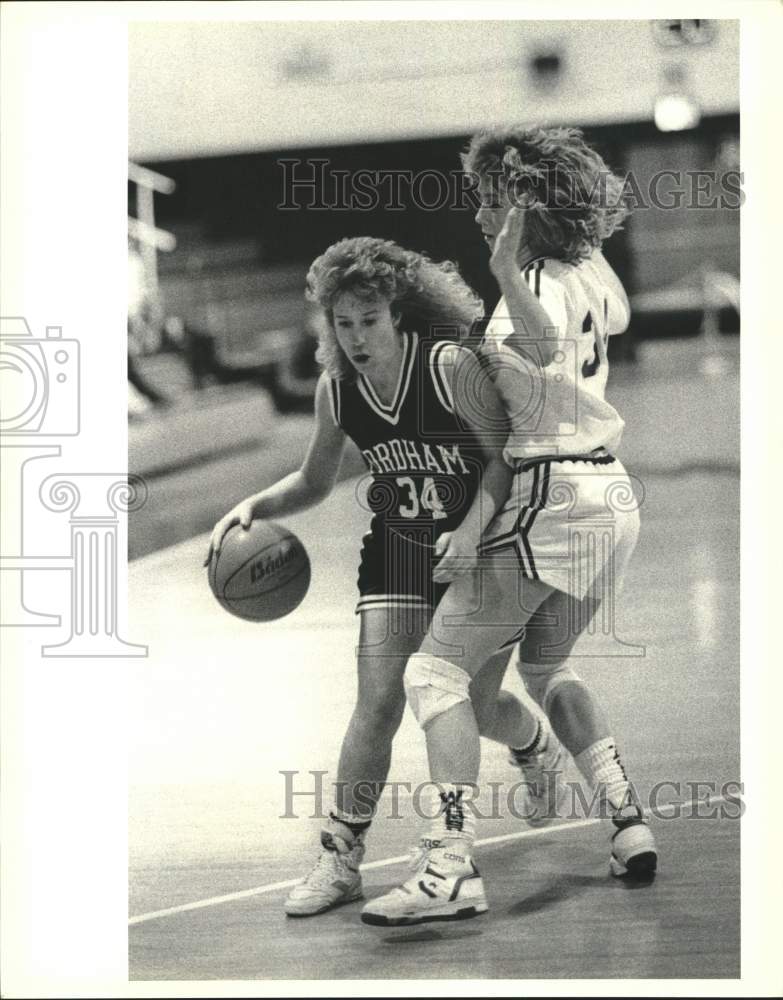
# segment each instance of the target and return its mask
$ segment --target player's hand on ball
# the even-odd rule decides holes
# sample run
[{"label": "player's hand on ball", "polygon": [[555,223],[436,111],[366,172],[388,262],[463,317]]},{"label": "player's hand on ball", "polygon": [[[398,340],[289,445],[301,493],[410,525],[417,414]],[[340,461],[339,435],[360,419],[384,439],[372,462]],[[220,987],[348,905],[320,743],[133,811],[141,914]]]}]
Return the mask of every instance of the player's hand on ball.
[{"label": "player's hand on ball", "polygon": [[219,521],[213,529],[207,554],[203,565],[208,566],[211,558],[219,553],[223,539],[228,531],[237,524],[241,525],[243,529],[247,530],[254,519],[254,498],[249,498],[238,504]]},{"label": "player's hand on ball", "polygon": [[458,531],[453,532],[445,532],[438,538],[435,548],[435,555],[439,560],[433,571],[433,581],[437,583],[447,583],[470,572],[476,567],[478,559],[476,543]]},{"label": "player's hand on ball", "polygon": [[499,278],[510,272],[519,273],[519,268],[517,258],[524,228],[524,210],[517,206],[512,206],[509,210],[502,229],[496,237],[490,260],[490,267],[494,275]]}]

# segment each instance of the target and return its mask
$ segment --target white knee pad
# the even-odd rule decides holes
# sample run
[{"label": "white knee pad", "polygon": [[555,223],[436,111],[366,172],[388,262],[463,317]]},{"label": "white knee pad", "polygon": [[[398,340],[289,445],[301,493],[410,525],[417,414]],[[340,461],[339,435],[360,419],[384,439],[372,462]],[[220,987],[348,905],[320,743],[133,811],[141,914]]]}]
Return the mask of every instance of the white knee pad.
[{"label": "white knee pad", "polygon": [[404,675],[404,684],[407,700],[420,726],[424,728],[435,718],[461,702],[469,700],[470,677],[467,672],[449,661],[427,654],[416,653],[409,658]]},{"label": "white knee pad", "polygon": [[519,671],[528,693],[539,706],[548,714],[552,696],[560,685],[566,682],[581,682],[581,678],[565,663],[556,664],[549,670],[542,664],[529,664],[519,661]]}]

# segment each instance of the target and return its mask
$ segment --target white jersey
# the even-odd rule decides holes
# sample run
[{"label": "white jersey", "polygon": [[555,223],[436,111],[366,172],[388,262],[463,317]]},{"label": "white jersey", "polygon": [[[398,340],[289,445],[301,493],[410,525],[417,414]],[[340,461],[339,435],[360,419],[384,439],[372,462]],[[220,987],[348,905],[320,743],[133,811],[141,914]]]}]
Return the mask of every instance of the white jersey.
[{"label": "white jersey", "polygon": [[553,325],[546,335],[557,338],[557,349],[551,362],[545,368],[538,359],[535,341],[531,340],[531,360],[527,362],[503,342],[513,331],[505,299],[501,298],[486,329],[482,350],[500,354],[502,363],[497,371],[496,385],[509,414],[512,429],[504,451],[507,462],[543,455],[586,455],[598,448],[617,449],[625,423],[604,396],[608,372],[605,349],[608,336],[625,331],[630,317],[621,284],[598,251],[591,258],[576,265],[553,259],[540,259],[529,264],[521,274],[549,316]]}]

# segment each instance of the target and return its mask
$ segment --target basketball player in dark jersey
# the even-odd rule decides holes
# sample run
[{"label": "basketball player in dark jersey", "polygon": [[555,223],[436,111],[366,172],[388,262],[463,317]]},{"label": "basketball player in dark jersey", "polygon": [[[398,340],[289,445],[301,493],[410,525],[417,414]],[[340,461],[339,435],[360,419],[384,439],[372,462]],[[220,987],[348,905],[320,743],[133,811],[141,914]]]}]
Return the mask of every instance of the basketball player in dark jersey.
[{"label": "basketball player in dark jersey", "polygon": [[[456,412],[451,376],[456,345],[443,340],[424,339],[417,331],[400,330],[402,361],[397,381],[387,404],[361,369],[355,381],[329,379],[329,397],[333,421],[359,447],[372,477],[366,498],[373,513],[370,530],[364,538],[359,579],[360,598],[357,611],[367,608],[432,608],[446,587],[432,584],[432,559],[439,537],[456,529],[476,497],[485,458],[475,432]],[[377,304],[354,299],[353,305],[360,315],[374,315]],[[346,314],[337,312],[336,323],[345,323]]]},{"label": "basketball player in dark jersey", "polygon": [[[341,748],[334,806],[321,837],[322,849],[313,871],[289,895],[285,908],[288,915],[309,916],[362,896],[359,868],[364,852],[364,838],[389,770],[392,741],[401,721],[405,704],[403,674],[407,658],[419,648],[435,606],[449,581],[471,571],[477,561],[477,539],[508,495],[512,474],[501,453],[509,425],[491,380],[478,378],[479,363],[471,351],[457,344],[483,308],[451,263],[438,264],[385,240],[358,237],[336,243],[314,262],[308,276],[309,297],[321,306],[324,316],[318,358],[324,369],[316,389],[314,433],[302,467],[271,487],[237,505],[214,528],[209,552],[217,551],[225,532],[237,523],[247,527],[254,518],[279,518],[319,503],[333,488],[347,436],[357,442],[371,477],[367,500],[374,514],[362,548],[359,579],[360,642],[358,656],[358,700]],[[468,390],[479,382],[483,388],[479,407]],[[436,563],[442,583],[434,586],[431,574]]]}]

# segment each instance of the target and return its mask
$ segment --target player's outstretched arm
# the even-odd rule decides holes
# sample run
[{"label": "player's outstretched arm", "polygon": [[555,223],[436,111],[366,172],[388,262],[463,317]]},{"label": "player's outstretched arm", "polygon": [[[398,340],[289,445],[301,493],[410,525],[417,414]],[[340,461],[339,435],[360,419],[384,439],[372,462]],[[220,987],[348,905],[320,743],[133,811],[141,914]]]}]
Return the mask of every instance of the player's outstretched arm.
[{"label": "player's outstretched arm", "polygon": [[307,453],[300,468],[266,489],[243,500],[217,522],[212,533],[204,565],[208,565],[212,555],[218,553],[224,536],[237,523],[247,530],[254,519],[269,519],[285,516],[311,507],[325,498],[333,487],[338,473],[345,442],[345,433],[333,421],[328,395],[328,377],[322,373],[317,386],[315,401],[315,423]]},{"label": "player's outstretched arm", "polygon": [[471,351],[455,344],[441,352],[441,361],[452,391],[455,412],[476,436],[483,454],[484,467],[477,495],[460,525],[454,532],[443,534],[438,540],[436,551],[441,558],[433,573],[433,581],[440,583],[447,582],[473,569],[477,560],[477,549],[483,532],[496,512],[509,496],[513,475],[503,457],[503,447],[509,432],[508,418],[495,385]]},{"label": "player's outstretched arm", "polygon": [[490,262],[491,269],[497,280],[505,300],[513,331],[503,341],[504,346],[512,349],[526,361],[534,360],[535,364],[546,366],[550,363],[557,347],[558,336],[557,323],[526,284],[520,272],[518,253],[524,227],[524,214],[521,208],[514,206],[509,211],[502,229],[496,239]]}]

